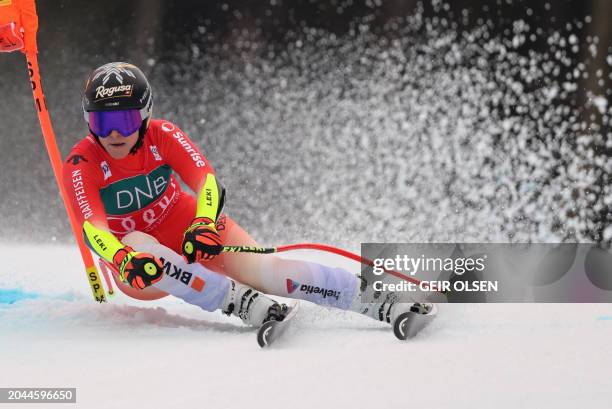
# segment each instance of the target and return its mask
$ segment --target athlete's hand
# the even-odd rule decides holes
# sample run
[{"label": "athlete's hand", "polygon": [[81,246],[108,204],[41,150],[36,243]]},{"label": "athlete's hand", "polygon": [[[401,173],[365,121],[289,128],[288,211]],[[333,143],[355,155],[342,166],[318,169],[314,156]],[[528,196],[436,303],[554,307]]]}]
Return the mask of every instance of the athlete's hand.
[{"label": "athlete's hand", "polygon": [[189,228],[185,231],[182,246],[182,254],[188,263],[192,263],[201,260],[209,260],[220,254],[223,248],[220,236],[216,229],[213,221],[208,218],[195,218]]},{"label": "athlete's hand", "polygon": [[116,252],[113,261],[119,272],[121,281],[128,283],[133,288],[143,289],[161,280],[163,272],[163,265],[159,259],[148,253],[135,252],[130,246],[126,246]]},{"label": "athlete's hand", "polygon": [[36,11],[36,7],[35,0],[22,0],[4,1],[0,0],[0,52],[9,52],[17,50],[28,54],[37,52],[36,35],[38,28],[38,17]]},{"label": "athlete's hand", "polygon": [[0,20],[0,52],[11,52],[17,50],[24,51],[24,41],[23,37],[15,23],[11,22],[7,24],[3,24]]}]

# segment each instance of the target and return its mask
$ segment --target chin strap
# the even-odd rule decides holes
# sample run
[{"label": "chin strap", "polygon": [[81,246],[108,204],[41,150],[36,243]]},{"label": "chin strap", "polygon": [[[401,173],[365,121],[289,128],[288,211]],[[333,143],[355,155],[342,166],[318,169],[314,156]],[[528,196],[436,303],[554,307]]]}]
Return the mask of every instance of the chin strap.
[{"label": "chin strap", "polygon": [[149,117],[144,120],[143,121],[140,128],[139,129],[139,136],[135,145],[134,145],[130,151],[130,154],[135,154],[142,145],[143,145],[144,141],[144,137],[148,127],[150,121],[150,117]]}]

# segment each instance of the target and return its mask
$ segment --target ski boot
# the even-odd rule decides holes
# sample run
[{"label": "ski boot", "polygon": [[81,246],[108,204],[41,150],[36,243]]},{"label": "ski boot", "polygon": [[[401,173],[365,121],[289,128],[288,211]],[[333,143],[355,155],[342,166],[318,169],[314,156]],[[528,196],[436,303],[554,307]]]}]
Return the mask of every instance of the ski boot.
[{"label": "ski boot", "polygon": [[252,288],[237,282],[231,280],[230,288],[224,300],[222,307],[222,312],[228,315],[233,315],[239,317],[246,325],[253,326],[260,326],[264,323],[271,320],[282,321],[288,312],[288,307],[284,304],[280,304],[270,298],[264,294],[255,290]]},{"label": "ski boot", "polygon": [[391,292],[383,293],[379,291],[375,292],[371,295],[372,302],[361,303],[362,295],[367,290],[367,284],[363,278],[359,277],[361,279],[360,294],[356,296],[350,308],[351,310],[367,316],[376,320],[386,322],[392,325],[396,337],[403,340],[413,337],[433,319],[437,313],[436,304],[420,302],[399,302],[400,297],[397,293]]}]

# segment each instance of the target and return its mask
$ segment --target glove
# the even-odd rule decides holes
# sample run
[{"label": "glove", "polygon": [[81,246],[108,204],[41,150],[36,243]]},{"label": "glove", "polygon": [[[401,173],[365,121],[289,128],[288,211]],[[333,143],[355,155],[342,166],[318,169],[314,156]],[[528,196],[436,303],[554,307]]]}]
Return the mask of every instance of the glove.
[{"label": "glove", "polygon": [[223,248],[221,244],[221,239],[212,220],[208,218],[204,218],[200,217],[193,220],[189,228],[185,231],[182,246],[182,254],[188,263],[192,263],[203,259],[209,260],[220,254]]},{"label": "glove", "polygon": [[4,25],[0,23],[0,52],[11,52],[17,50],[23,50],[24,46],[24,41],[22,36],[15,24],[16,23],[10,23]]},{"label": "glove", "polygon": [[163,272],[163,265],[159,259],[148,253],[135,252],[130,246],[126,246],[116,252],[113,258],[113,263],[118,269],[121,281],[128,283],[132,288],[143,289],[161,280]]},{"label": "glove", "polygon": [[38,28],[38,17],[36,11],[36,7],[35,0],[18,0],[6,1],[0,0],[0,52],[9,52],[17,50],[28,54],[37,52],[36,35]]}]

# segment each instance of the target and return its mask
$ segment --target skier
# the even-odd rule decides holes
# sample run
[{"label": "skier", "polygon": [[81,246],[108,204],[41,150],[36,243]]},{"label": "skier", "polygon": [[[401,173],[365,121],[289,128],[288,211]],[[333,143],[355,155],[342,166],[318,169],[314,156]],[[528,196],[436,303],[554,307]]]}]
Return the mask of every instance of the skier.
[{"label": "skier", "polygon": [[[116,284],[126,295],[145,300],[156,299],[170,294],[209,311],[220,310],[240,317],[246,324],[258,326],[269,320],[282,320],[288,309],[262,293],[305,300],[318,304],[362,313],[375,319],[392,323],[397,316],[410,310],[425,314],[431,307],[427,304],[397,303],[395,294],[388,294],[376,302],[362,303],[359,295],[363,287],[361,278],[343,269],[333,268],[310,262],[287,260],[276,256],[239,253],[221,253],[223,245],[258,246],[254,239],[223,211],[226,193],[210,163],[182,130],[169,121],[152,118],[153,96],[150,84],[140,69],[130,63],[112,62],[95,69],[88,77],[82,101],[84,116],[90,133],[72,149],[63,169],[64,183],[82,227],[86,244],[112,268]],[[194,192],[194,196],[182,190],[174,173]]]}]

